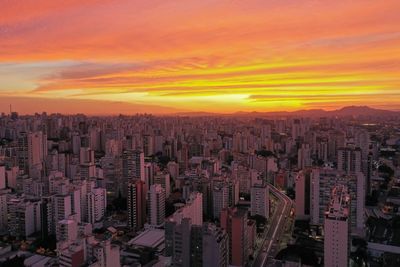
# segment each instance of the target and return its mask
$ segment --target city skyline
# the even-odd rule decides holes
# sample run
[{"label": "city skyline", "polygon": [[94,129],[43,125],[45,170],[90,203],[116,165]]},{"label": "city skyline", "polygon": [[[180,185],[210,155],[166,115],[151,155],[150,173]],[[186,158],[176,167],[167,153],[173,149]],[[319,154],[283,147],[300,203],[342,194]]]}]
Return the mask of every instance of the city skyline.
[{"label": "city skyline", "polygon": [[138,115],[130,116],[94,116],[39,113],[24,116],[15,111],[0,115],[0,262],[2,266],[96,267],[141,266],[241,266],[245,267],[286,266],[397,266],[400,258],[400,126],[398,112],[384,111],[361,106],[352,106],[340,110],[320,112],[306,111],[290,116],[267,116],[263,113],[226,115],[174,116]]},{"label": "city skyline", "polygon": [[48,1],[0,1],[3,10],[0,20],[0,112],[8,112],[10,103],[21,114],[30,114],[40,111],[67,113],[108,114],[131,114],[138,113],[171,114],[181,112],[211,112],[216,113],[289,111],[315,109],[333,110],[352,105],[367,105],[377,109],[400,110],[399,65],[400,17],[397,11],[400,6],[399,1],[353,1],[333,2],[301,1],[188,1],[184,3],[173,1],[105,1],[69,1],[61,4]]}]

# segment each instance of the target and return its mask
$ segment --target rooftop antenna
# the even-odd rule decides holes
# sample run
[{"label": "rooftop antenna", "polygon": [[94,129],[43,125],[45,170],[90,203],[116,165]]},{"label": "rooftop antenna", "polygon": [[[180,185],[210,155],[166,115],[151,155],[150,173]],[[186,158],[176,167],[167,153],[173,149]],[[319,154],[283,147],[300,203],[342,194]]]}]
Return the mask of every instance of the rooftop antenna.
[{"label": "rooftop antenna", "polygon": [[12,105],[10,103],[10,115],[12,112]]}]

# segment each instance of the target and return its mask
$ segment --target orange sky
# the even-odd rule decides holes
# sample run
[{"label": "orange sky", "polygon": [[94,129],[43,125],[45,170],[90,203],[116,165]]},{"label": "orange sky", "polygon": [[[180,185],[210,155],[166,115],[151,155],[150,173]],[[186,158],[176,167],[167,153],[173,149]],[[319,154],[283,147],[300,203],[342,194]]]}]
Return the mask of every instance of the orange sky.
[{"label": "orange sky", "polygon": [[84,0],[55,1],[33,0],[0,0],[0,111],[8,111],[8,104],[13,104],[13,109],[25,113],[45,111],[72,113],[80,112],[100,114],[147,112],[152,113],[168,113],[180,111],[205,111],[216,112],[292,110],[318,108],[333,109],[348,105],[368,105],[373,107],[400,110],[400,0],[372,0],[314,1],[286,0],[187,0],[183,1],[151,0]]}]

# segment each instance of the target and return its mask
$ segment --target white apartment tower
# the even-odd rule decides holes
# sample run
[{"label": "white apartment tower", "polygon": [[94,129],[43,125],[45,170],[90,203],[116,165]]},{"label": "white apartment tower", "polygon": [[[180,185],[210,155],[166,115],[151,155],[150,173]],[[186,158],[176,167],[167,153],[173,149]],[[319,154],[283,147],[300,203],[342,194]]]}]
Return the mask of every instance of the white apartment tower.
[{"label": "white apartment tower", "polygon": [[346,186],[337,186],[332,191],[331,201],[330,202],[325,213],[324,228],[325,235],[324,240],[324,267],[344,267],[348,266],[349,246],[349,216],[350,198]]}]

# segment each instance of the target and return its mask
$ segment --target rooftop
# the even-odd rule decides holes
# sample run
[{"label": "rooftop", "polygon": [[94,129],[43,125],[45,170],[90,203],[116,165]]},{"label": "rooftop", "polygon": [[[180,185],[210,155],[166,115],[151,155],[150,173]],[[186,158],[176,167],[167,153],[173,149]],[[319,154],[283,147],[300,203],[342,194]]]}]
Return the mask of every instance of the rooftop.
[{"label": "rooftop", "polygon": [[161,245],[164,241],[165,237],[164,230],[156,229],[148,229],[143,232],[128,242],[129,245],[134,245],[138,246],[156,248]]}]

